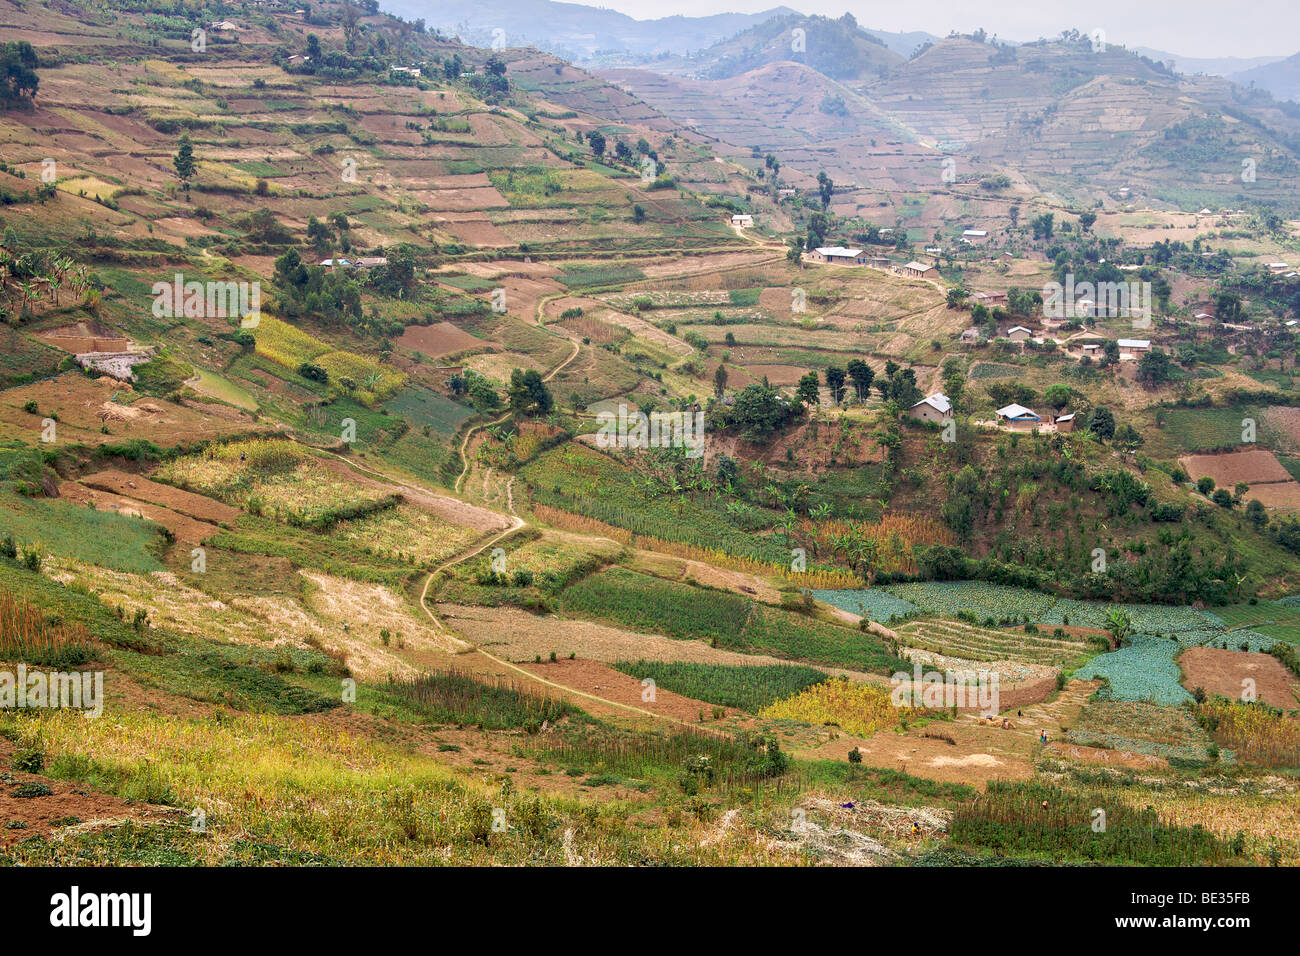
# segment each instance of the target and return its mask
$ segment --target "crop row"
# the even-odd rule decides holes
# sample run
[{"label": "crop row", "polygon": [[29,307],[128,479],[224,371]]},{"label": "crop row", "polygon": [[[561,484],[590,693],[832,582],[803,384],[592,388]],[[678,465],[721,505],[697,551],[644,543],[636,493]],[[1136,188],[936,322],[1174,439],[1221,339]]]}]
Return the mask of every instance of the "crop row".
[{"label": "crop row", "polygon": [[661,580],[621,568],[611,568],[589,577],[566,589],[560,599],[564,613],[607,621],[636,630],[662,634],[681,639],[703,639],[718,647],[816,664],[890,673],[907,665],[890,653],[874,635],[760,604],[740,595]]},{"label": "crop row", "polygon": [[616,669],[642,680],[652,679],[657,687],[681,695],[710,703],[756,713],[776,702],[795,695],[828,678],[821,670],[798,665],[772,665],[740,666],[678,661],[641,661],[621,661],[614,665]]},{"label": "crop row", "polygon": [[941,654],[977,660],[1009,660],[1048,664],[1067,664],[1081,659],[1088,653],[1084,645],[1073,642],[1010,631],[998,631],[940,621],[910,622],[899,631],[911,646]]}]

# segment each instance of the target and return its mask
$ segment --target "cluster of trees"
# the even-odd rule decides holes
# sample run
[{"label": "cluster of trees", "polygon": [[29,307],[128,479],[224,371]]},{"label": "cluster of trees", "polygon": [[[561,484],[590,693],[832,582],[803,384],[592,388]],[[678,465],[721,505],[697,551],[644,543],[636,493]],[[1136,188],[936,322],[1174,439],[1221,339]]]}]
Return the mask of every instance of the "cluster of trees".
[{"label": "cluster of trees", "polygon": [[[824,370],[824,381],[836,406],[842,404],[851,385],[858,402],[866,401],[874,382],[884,401],[891,401],[905,409],[920,400],[921,393],[916,383],[915,372],[911,369],[905,369],[891,361],[887,362],[883,375],[877,378],[875,371],[864,361],[856,359],[848,361],[846,368],[831,366]],[[801,405],[814,408],[820,401],[819,380],[816,372],[810,371],[803,376],[797,385],[796,398]]]},{"label": "cluster of trees", "polygon": [[6,43],[0,48],[0,109],[8,109],[16,107],[30,107],[39,87],[39,79],[35,71],[39,64],[37,55],[31,44],[26,40]]},{"label": "cluster of trees", "polygon": [[286,318],[314,315],[333,321],[344,321],[359,325],[364,318],[361,301],[362,284],[343,271],[328,272],[324,268],[304,263],[297,249],[291,249],[276,259],[273,279],[279,292],[278,303],[279,309]]},{"label": "cluster of trees", "polygon": [[787,399],[765,379],[761,382],[750,384],[738,392],[730,405],[720,402],[711,403],[709,411],[709,423],[715,430],[736,432],[747,441],[760,441],[770,437],[795,419],[801,412],[802,406]]},{"label": "cluster of trees", "polygon": [[[975,464],[964,465],[952,478],[940,514],[945,523],[966,542],[982,528],[993,545],[988,556],[978,559],[966,556],[960,548],[938,546],[917,550],[918,577],[940,579],[971,578],[1032,587],[1080,597],[1186,603],[1197,599],[1218,604],[1238,598],[1245,566],[1230,550],[1218,546],[1194,549],[1196,530],[1184,520],[1185,508],[1156,501],[1148,484],[1130,472],[1119,468],[1089,475],[1078,461],[1030,455],[1003,463],[991,474]],[[1083,528],[1085,516],[1076,510],[1083,501],[1090,500],[1109,512],[1110,524],[1147,520],[1162,526],[1152,539],[1144,535],[1122,559],[1114,548],[1105,573],[1092,571],[1092,541],[1069,535],[1054,545],[1024,532],[1041,524],[1024,511],[1036,508],[1036,499],[1015,502],[1014,520],[1000,531],[996,530],[1004,515],[1003,490],[1024,486],[1029,481],[1039,492],[1039,498],[1053,502],[1047,506],[1049,531],[1053,514],[1062,527]],[[1300,548],[1300,522],[1289,533]]]},{"label": "cluster of trees", "polygon": [[468,368],[463,374],[450,376],[448,386],[453,395],[459,397],[466,396],[476,410],[485,414],[499,410],[502,403],[500,394],[488,379]]},{"label": "cluster of trees", "polygon": [[513,369],[507,391],[509,405],[512,410],[527,415],[548,415],[554,406],[553,396],[545,384],[538,370]]},{"label": "cluster of trees", "polygon": [[[554,408],[554,398],[539,372],[532,370],[513,369],[506,393],[507,404],[511,410],[528,416],[549,414]],[[455,397],[466,397],[478,412],[486,414],[500,410],[502,406],[501,395],[488,379],[472,370],[466,369],[463,373],[451,376],[448,381],[448,387]]]},{"label": "cluster of trees", "polygon": [[614,140],[612,157],[608,156],[609,140],[599,129],[592,129],[584,135],[593,155],[606,161],[612,160],[629,168],[638,169],[647,162],[652,164],[655,179],[664,176],[667,170],[666,164],[660,160],[657,152],[644,137],[639,137],[634,147],[619,139]]}]

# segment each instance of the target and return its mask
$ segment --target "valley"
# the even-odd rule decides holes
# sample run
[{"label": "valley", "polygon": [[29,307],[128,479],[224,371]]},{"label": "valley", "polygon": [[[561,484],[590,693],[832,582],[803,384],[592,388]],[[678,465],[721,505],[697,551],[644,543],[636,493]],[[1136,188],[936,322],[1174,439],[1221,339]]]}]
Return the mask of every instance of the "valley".
[{"label": "valley", "polygon": [[[717,17],[697,48],[666,32],[644,54],[468,42],[373,0],[0,0],[6,79],[0,126],[0,866],[1292,866],[1300,864],[1300,281],[1300,107],[1217,75],[1191,74],[1076,32],[1016,46],[977,33],[920,39],[784,10]],[[11,700],[18,670],[101,681],[97,708]]]}]

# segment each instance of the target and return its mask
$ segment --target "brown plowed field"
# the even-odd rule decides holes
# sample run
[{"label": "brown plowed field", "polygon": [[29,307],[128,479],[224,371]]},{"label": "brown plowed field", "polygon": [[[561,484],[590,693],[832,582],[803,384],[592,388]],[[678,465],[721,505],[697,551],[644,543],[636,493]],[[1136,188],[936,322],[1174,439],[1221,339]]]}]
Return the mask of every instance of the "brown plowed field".
[{"label": "brown plowed field", "polygon": [[1227,650],[1204,647],[1192,647],[1183,652],[1178,661],[1183,674],[1183,686],[1191,692],[1200,686],[1210,695],[1218,694],[1236,700],[1242,697],[1244,679],[1254,679],[1257,699],[1275,707],[1292,710],[1300,706],[1295,693],[1300,692],[1300,679],[1291,673],[1280,661],[1268,654]]},{"label": "brown plowed field", "polygon": [[397,342],[399,346],[418,352],[432,358],[436,358],[470,349],[487,347],[493,343],[478,338],[449,322],[445,321],[427,326],[412,325],[407,327]]},{"label": "brown plowed field", "polygon": [[179,489],[136,475],[113,469],[109,469],[86,476],[80,480],[80,484],[128,498],[161,506],[179,514],[208,523],[229,524],[240,514],[239,510],[208,497]]},{"label": "brown plowed field", "polygon": [[1259,449],[1212,455],[1192,455],[1178,459],[1194,481],[1206,475],[1213,478],[1217,486],[1231,489],[1238,481],[1250,484],[1291,481],[1291,476],[1270,451]]},{"label": "brown plowed field", "polygon": [[100,490],[93,489],[74,482],[66,481],[59,485],[60,496],[66,500],[84,504],[93,504],[97,510],[114,512],[124,515],[141,517],[167,528],[173,533],[177,541],[187,544],[199,544],[219,531],[216,524],[197,520],[160,506]]},{"label": "brown plowed field", "polygon": [[1246,496],[1247,500],[1258,500],[1267,508],[1273,508],[1286,510],[1295,509],[1300,509],[1300,482],[1291,481],[1252,485]]}]

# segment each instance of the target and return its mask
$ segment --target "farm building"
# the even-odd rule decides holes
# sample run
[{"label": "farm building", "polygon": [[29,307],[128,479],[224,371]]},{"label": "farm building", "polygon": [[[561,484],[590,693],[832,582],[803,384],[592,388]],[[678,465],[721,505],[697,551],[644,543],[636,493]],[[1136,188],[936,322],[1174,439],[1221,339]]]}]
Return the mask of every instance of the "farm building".
[{"label": "farm building", "polygon": [[209,24],[208,29],[215,31],[232,31],[240,29],[234,22],[227,20],[218,20]]},{"label": "farm building", "polygon": [[1288,271],[1290,268],[1289,264],[1285,262],[1271,262],[1266,265],[1267,269],[1272,273],[1276,274]]},{"label": "farm building", "polygon": [[974,240],[987,238],[988,234],[988,230],[972,229],[968,229],[963,231],[963,238]]},{"label": "farm building", "polygon": [[974,303],[984,305],[990,308],[997,306],[1005,306],[1009,300],[1006,292],[993,292],[975,291],[970,298]]},{"label": "farm building", "polygon": [[1016,326],[1007,330],[1004,337],[1015,342],[1022,342],[1032,337],[1033,333],[1031,329],[1023,326]]},{"label": "farm building", "polygon": [[877,255],[869,257],[868,264],[875,268],[883,270],[890,270],[894,264],[892,260],[886,256]]},{"label": "farm building", "polygon": [[942,393],[937,392],[927,396],[912,406],[908,412],[911,417],[929,422],[940,423],[951,416],[952,406],[948,398]]},{"label": "farm building", "polygon": [[912,261],[901,267],[903,273],[911,277],[920,278],[935,278],[937,275],[937,271],[933,265],[929,265],[915,261]]},{"label": "farm building", "polygon": [[355,262],[356,266],[362,268],[371,268],[379,266],[384,266],[388,265],[388,259],[385,257],[360,257]]},{"label": "farm building", "polygon": [[836,246],[834,247],[819,247],[814,250],[811,257],[814,261],[843,264],[865,264],[866,260],[862,254],[862,250]]},{"label": "farm building", "polygon": [[1120,358],[1136,358],[1137,356],[1150,350],[1151,344],[1149,340],[1131,339],[1119,339],[1117,343],[1119,348]]},{"label": "farm building", "polygon": [[1036,428],[1042,423],[1041,417],[1031,409],[1014,403],[997,410],[996,414],[999,424],[1013,429]]},{"label": "farm building", "polygon": [[735,214],[731,216],[731,226],[746,228],[752,227],[754,223],[752,215],[746,214]]},{"label": "farm building", "polygon": [[130,341],[114,330],[97,322],[92,323],[79,323],[36,333],[37,337],[52,346],[75,354],[128,352],[131,347]]},{"label": "farm building", "polygon": [[1070,336],[1067,341],[1071,347],[1076,347],[1081,345],[1090,343],[1099,345],[1105,341],[1105,336],[1095,332],[1089,331],[1082,331]]},{"label": "farm building", "polygon": [[1057,432],[1068,432],[1074,430],[1076,417],[1075,413],[1068,413],[1068,414],[1057,416],[1054,421]]}]

